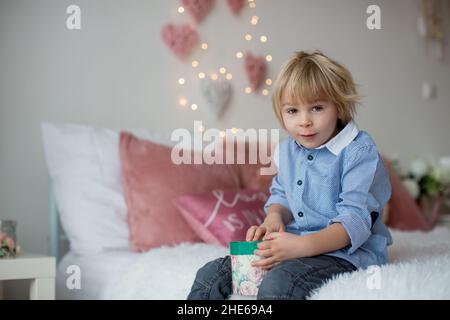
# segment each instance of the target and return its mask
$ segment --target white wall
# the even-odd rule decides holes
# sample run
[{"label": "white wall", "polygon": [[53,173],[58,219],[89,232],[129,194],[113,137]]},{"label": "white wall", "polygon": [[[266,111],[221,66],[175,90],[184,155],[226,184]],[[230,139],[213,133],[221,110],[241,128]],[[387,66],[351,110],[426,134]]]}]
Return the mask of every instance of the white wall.
[{"label": "white wall", "polygon": [[[160,27],[167,22],[179,23],[190,20],[188,16],[175,13],[180,1],[56,0],[25,1],[21,0],[0,0],[0,218],[13,218],[19,221],[19,242],[26,251],[47,253],[47,195],[48,181],[39,126],[42,121],[73,122],[117,129],[136,128],[150,128],[168,130],[179,127],[192,128],[194,119],[202,120],[206,127],[278,128],[268,97],[243,94],[246,82],[242,69],[242,61],[235,58],[235,51],[250,49],[257,53],[274,55],[269,69],[272,79],[282,63],[296,50],[318,48],[344,64],[351,70],[365,97],[357,119],[359,126],[373,135],[381,151],[385,153],[398,152],[404,160],[420,154],[427,157],[450,154],[450,65],[448,61],[440,62],[425,53],[424,44],[416,33],[417,0],[376,1],[354,0],[282,0],[278,1],[258,0],[256,10],[245,9],[240,18],[233,17],[222,0],[218,0],[214,11],[199,27],[200,37],[211,46],[206,52],[197,52],[191,57],[200,59],[203,72],[224,65],[233,73],[235,93],[229,109],[222,120],[217,121],[207,108],[200,94],[189,61],[183,63],[174,57],[161,42]],[[70,31],[65,28],[66,9],[69,4],[78,4],[82,11],[82,31]],[[371,31],[366,28],[366,9],[369,4],[378,4],[382,11],[382,30]],[[421,96],[422,81],[428,81],[437,86],[437,98],[425,102]],[[197,111],[183,110],[177,105],[177,98],[183,93],[200,106]],[[242,40],[245,32],[254,30],[253,35],[267,34],[269,40],[266,45]],[[260,25],[250,27],[249,18],[253,12],[260,17]],[[181,75],[189,81],[185,88],[180,89],[175,82]],[[450,27],[446,19],[447,41]]]}]

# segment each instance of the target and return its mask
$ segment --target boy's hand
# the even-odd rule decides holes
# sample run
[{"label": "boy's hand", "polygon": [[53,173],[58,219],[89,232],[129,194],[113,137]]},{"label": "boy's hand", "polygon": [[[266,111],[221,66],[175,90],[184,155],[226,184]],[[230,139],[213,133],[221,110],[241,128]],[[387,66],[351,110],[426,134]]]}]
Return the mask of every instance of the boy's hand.
[{"label": "boy's hand", "polygon": [[269,269],[282,261],[302,257],[308,256],[308,250],[309,246],[305,237],[285,232],[274,232],[267,235],[265,241],[258,244],[258,249],[254,253],[262,258],[261,260],[253,262],[252,265],[264,269]]},{"label": "boy's hand", "polygon": [[281,214],[276,212],[272,212],[267,215],[263,223],[259,226],[254,225],[250,227],[247,231],[246,237],[246,241],[257,241],[264,238],[267,235],[272,232],[285,232],[285,226],[282,219]]}]

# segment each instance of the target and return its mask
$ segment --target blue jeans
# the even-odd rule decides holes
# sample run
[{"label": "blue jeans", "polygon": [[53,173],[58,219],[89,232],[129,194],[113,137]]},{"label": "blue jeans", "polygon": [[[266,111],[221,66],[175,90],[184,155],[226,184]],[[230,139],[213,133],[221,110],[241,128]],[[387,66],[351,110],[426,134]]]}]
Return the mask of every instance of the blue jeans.
[{"label": "blue jeans", "polygon": [[[352,264],[343,259],[325,255],[318,256],[292,259],[284,261],[275,266],[267,272],[259,288],[257,298],[263,300],[294,300],[305,299],[311,294],[313,290],[319,288],[327,280],[331,278],[335,275],[356,270]],[[222,300],[228,298],[232,291],[231,262],[230,256],[226,256],[209,262],[199,269],[187,300]]]}]

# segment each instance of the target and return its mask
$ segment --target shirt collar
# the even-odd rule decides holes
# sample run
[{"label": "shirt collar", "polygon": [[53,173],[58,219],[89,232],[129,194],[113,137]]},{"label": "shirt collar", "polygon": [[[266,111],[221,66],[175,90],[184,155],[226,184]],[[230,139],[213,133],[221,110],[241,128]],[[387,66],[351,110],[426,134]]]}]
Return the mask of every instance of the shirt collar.
[{"label": "shirt collar", "polygon": [[[332,153],[337,156],[344,148],[350,144],[359,133],[359,129],[354,121],[350,121],[338,134],[326,143],[314,149],[321,149],[326,147]],[[299,144],[296,142],[298,146],[304,147]]]}]

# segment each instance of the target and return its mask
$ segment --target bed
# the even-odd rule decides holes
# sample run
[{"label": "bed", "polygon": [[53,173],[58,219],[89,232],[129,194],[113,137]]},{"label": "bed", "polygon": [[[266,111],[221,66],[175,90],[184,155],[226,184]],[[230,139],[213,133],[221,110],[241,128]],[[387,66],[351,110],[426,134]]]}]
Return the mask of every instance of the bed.
[{"label": "bed", "polygon": [[[51,235],[50,240],[51,255],[56,256],[58,263],[56,279],[56,298],[65,300],[106,299],[155,299],[182,300],[186,298],[195,276],[196,270],[208,261],[227,254],[229,250],[222,246],[200,243],[184,243],[173,247],[165,246],[151,250],[145,253],[136,253],[129,250],[114,250],[91,255],[80,255],[70,250],[66,252],[61,248],[67,247],[67,240],[58,220],[57,210],[52,192],[50,192],[50,206],[49,215]],[[450,229],[446,227],[437,227],[429,232],[410,232],[391,230],[395,242],[389,249],[390,263],[378,269],[359,270],[350,274],[346,274],[331,280],[308,298],[313,300],[320,299],[450,299]],[[81,269],[80,289],[69,289],[67,282],[71,274],[68,266],[77,266]],[[245,297],[231,296],[230,299],[245,299]]]},{"label": "bed", "polygon": [[[117,160],[112,158],[117,154],[116,133],[89,128],[53,126],[43,135],[51,183],[49,203],[50,255],[57,257],[56,299],[186,299],[197,270],[208,261],[227,254],[227,247],[199,242],[193,243],[182,243],[172,246],[163,245],[139,254],[129,249],[126,225],[126,210],[123,200],[118,200],[123,192],[117,185],[119,180]],[[377,268],[370,268],[339,276],[329,281],[311,295],[308,299],[450,299],[450,228],[437,227],[429,232],[407,232],[391,229],[395,244],[389,248],[390,264]],[[67,164],[74,160],[74,155],[63,152],[78,152],[83,149],[83,166],[93,162],[84,146],[69,143],[74,136],[84,144],[93,142],[97,149],[91,153],[107,159],[101,168],[108,178],[108,192],[114,192],[106,198],[106,191],[102,189],[101,195],[105,197],[95,211],[89,211],[89,205],[82,206],[80,200],[96,201],[96,192],[86,191],[86,183],[79,185],[86,194],[84,198],[72,198],[76,185],[70,180],[70,194],[60,190],[68,185],[61,183],[61,174],[64,179],[72,176],[72,170],[81,173],[82,166]],[[74,265],[80,272],[80,288],[67,285],[73,278]],[[120,208],[110,213],[110,202]],[[99,181],[93,171],[88,171],[94,181]],[[107,219],[98,220],[97,215],[108,215]],[[100,246],[101,250],[90,248],[91,243]],[[111,223],[112,217],[117,218],[115,225]],[[106,172],[115,167],[116,173]],[[109,222],[107,226],[100,225],[105,221]],[[231,299],[244,298],[232,295]],[[64,173],[66,166],[71,172]],[[71,229],[76,227],[78,234]],[[110,150],[106,150],[106,146],[111,146]]]},{"label": "bed", "polygon": [[[197,269],[210,260],[227,254],[227,248],[201,243],[192,244],[186,243],[173,247],[161,247],[145,253],[136,253],[128,251],[113,251],[91,256],[81,256],[69,251],[63,257],[58,265],[56,281],[57,285],[56,295],[57,299],[156,299],[181,300],[186,299]],[[389,250],[391,263],[378,269],[361,270],[332,279],[309,298],[314,300],[319,299],[450,299],[450,231],[443,227],[439,227],[428,233],[392,231],[395,243]],[[66,283],[68,276],[66,270],[69,265],[78,265],[81,270],[81,289],[67,290]],[[231,300],[243,297],[232,296]]]}]

